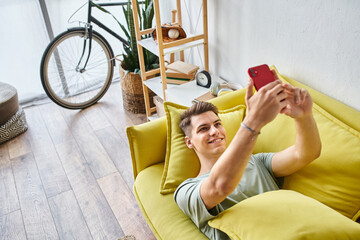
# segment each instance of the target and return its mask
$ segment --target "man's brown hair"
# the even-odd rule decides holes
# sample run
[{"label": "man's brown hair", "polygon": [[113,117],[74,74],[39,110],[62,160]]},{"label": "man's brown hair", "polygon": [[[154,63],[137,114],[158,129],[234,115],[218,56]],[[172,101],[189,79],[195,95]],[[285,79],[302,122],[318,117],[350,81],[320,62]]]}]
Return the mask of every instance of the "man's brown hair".
[{"label": "man's brown hair", "polygon": [[179,126],[183,132],[186,136],[191,136],[191,117],[194,116],[199,115],[206,112],[211,111],[215,113],[218,117],[218,110],[216,106],[211,103],[201,101],[194,104],[180,115],[181,120]]}]

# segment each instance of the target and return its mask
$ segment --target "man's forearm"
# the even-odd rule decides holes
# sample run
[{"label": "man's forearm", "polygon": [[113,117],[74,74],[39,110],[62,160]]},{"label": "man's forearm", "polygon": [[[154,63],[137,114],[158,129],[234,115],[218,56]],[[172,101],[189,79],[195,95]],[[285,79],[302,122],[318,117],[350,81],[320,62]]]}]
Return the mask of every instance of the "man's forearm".
[{"label": "man's forearm", "polygon": [[296,130],[297,132],[295,142],[295,144],[288,148],[275,154],[272,159],[272,169],[275,176],[278,177],[287,176],[301,169],[317,158],[320,154],[321,150],[321,142],[317,126],[312,114],[310,114],[301,118],[295,119]]},{"label": "man's forearm", "polygon": [[286,105],[287,103],[286,99],[287,95],[284,91],[281,81],[275,81],[263,87],[257,94],[253,95],[253,83],[250,79],[245,98],[248,111],[246,116],[243,121],[246,127],[240,127],[231,143],[223,154],[217,160],[211,169],[209,177],[205,180],[201,186],[200,191],[201,196],[207,208],[210,209],[220,202],[236,188],[242,177],[251,155],[256,141],[257,136],[256,132],[259,132],[264,125],[273,120]]},{"label": "man's forearm", "polygon": [[320,155],[321,149],[321,142],[319,132],[315,121],[312,114],[309,115],[302,118],[295,119],[295,124],[297,132],[296,136],[295,145],[295,149],[297,156],[300,160],[308,163],[316,159]]},{"label": "man's forearm", "polygon": [[215,206],[234,190],[240,181],[247,165],[256,141],[256,136],[250,131],[243,127],[240,127],[231,143],[223,154],[214,165],[207,180],[203,184],[200,190],[202,198],[207,208],[209,209]]},{"label": "man's forearm", "polygon": [[231,189],[231,192],[238,184],[248,163],[248,161],[251,155],[256,142],[256,135],[243,127],[240,127],[237,133],[227,149],[223,154],[218,160],[214,166],[212,172],[217,178],[226,183],[227,188]]}]

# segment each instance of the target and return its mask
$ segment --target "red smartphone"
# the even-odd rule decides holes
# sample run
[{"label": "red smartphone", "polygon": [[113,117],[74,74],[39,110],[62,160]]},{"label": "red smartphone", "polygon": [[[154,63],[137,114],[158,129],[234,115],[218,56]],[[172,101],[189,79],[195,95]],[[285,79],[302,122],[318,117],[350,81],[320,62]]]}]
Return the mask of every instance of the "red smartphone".
[{"label": "red smartphone", "polygon": [[253,80],[256,90],[259,91],[260,88],[266,85],[271,82],[276,81],[274,80],[278,79],[276,75],[277,74],[272,71],[271,71],[267,64],[263,64],[258,66],[252,67],[248,69],[248,73],[251,79]]}]

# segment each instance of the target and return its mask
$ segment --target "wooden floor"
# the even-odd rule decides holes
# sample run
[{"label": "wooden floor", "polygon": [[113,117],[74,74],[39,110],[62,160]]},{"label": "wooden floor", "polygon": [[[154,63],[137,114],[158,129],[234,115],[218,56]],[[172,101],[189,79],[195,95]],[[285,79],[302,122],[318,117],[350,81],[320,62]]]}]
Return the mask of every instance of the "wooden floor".
[{"label": "wooden floor", "polygon": [[85,110],[68,110],[51,103],[33,107],[25,108],[28,125],[28,131],[16,138],[0,146],[0,239],[32,239],[36,240],[45,239],[117,239],[125,235],[134,235],[137,240],[156,239],[144,220],[132,192],[133,180],[131,159],[125,131],[127,126],[141,123],[145,121],[145,114],[131,114],[123,110],[120,84],[115,82],[98,104]]}]

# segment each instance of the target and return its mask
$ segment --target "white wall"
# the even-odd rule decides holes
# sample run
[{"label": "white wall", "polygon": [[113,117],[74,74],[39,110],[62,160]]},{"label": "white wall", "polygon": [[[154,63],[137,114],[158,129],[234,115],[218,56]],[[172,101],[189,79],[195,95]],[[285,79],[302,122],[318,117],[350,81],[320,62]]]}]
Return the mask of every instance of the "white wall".
[{"label": "white wall", "polygon": [[[252,66],[265,63],[276,66],[280,73],[299,81],[360,111],[360,1],[356,0],[228,0],[224,1],[216,0],[208,0],[209,45],[210,71],[228,80],[241,83],[245,87],[248,80],[247,69]],[[201,4],[201,0],[182,0],[183,6],[183,23],[185,30],[189,31],[189,24],[195,24],[199,13],[197,9]],[[192,62],[199,64],[198,50],[193,50],[192,54],[195,58]],[[191,6],[190,17],[186,16],[185,3]],[[197,30],[201,29],[201,23]]]},{"label": "white wall", "polygon": [[356,109],[360,111],[360,1],[356,0],[231,0],[224,1],[214,0],[208,0],[209,28],[210,70],[228,80],[238,82],[246,86],[248,78],[246,72],[248,67],[265,63],[276,66],[279,72],[303,83]]},{"label": "white wall", "polygon": [[40,8],[37,0],[14,0],[12,1],[2,1],[0,11],[0,72],[1,74],[0,81],[10,84],[18,90],[19,99],[31,98],[40,94],[45,95],[40,80],[39,71],[40,62],[42,54],[47,44],[48,39],[43,22]]}]

